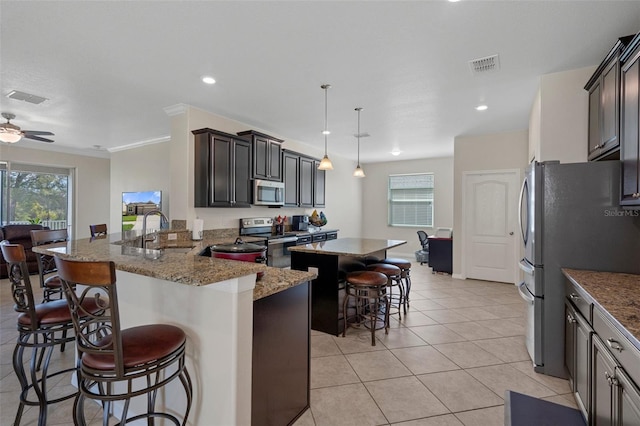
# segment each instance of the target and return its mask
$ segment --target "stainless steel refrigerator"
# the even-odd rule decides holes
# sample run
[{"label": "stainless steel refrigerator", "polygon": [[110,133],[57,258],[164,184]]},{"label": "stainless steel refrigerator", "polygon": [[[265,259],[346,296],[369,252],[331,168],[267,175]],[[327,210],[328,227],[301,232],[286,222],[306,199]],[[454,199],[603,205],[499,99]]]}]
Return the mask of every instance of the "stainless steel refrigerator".
[{"label": "stainless steel refrigerator", "polygon": [[620,161],[600,161],[598,162],[561,164],[557,162],[533,163],[527,168],[520,199],[520,226],[524,243],[524,256],[519,265],[524,272],[524,281],[517,286],[527,306],[526,333],[527,347],[536,371],[553,376],[566,377],[564,362],[564,279],[560,268],[568,268],[633,273],[640,273],[640,210],[624,210],[619,207],[620,181]]}]

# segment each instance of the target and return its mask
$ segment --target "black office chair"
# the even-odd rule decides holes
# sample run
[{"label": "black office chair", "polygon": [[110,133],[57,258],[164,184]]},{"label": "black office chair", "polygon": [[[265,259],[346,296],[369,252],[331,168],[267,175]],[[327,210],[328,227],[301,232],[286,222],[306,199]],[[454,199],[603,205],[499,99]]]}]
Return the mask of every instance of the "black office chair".
[{"label": "black office chair", "polygon": [[428,236],[425,232],[421,230],[417,232],[421,246],[421,250],[416,251],[416,260],[422,265],[429,262],[429,247]]}]

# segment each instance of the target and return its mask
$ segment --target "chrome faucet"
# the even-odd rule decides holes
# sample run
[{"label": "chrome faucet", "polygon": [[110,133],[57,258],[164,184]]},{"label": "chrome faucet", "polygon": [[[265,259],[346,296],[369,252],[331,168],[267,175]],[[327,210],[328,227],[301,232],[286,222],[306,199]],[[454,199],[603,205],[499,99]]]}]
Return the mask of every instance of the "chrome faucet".
[{"label": "chrome faucet", "polygon": [[142,238],[141,247],[145,249],[148,241],[155,241],[155,236],[152,238],[147,238],[147,217],[150,215],[161,215],[160,222],[160,229],[163,229],[163,223],[165,228],[168,226],[169,222],[167,218],[160,210],[155,209],[144,213],[143,220]]}]

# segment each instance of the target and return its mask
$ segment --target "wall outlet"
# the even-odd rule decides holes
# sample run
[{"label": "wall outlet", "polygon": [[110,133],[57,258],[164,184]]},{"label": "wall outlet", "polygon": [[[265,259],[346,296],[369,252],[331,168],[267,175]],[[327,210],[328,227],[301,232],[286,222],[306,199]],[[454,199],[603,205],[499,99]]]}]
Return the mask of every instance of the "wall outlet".
[{"label": "wall outlet", "polygon": [[170,240],[177,240],[177,233],[169,233],[167,237],[169,241]]}]

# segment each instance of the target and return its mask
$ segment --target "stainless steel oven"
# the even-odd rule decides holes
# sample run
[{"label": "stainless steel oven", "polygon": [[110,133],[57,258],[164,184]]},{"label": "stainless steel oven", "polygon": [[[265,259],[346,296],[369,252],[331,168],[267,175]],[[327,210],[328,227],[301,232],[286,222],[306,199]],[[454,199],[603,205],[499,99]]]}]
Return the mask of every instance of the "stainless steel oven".
[{"label": "stainless steel oven", "polygon": [[267,242],[267,265],[269,266],[281,268],[291,268],[291,254],[288,248],[297,244],[297,236],[276,236],[268,239]]},{"label": "stainless steel oven", "polygon": [[257,218],[248,218],[240,219],[240,236],[249,236],[263,238],[267,241],[267,265],[280,268],[290,268],[291,264],[291,254],[288,248],[297,244],[298,238],[294,233],[290,233],[281,235],[275,233],[273,226],[273,219],[268,217],[261,217]]}]

